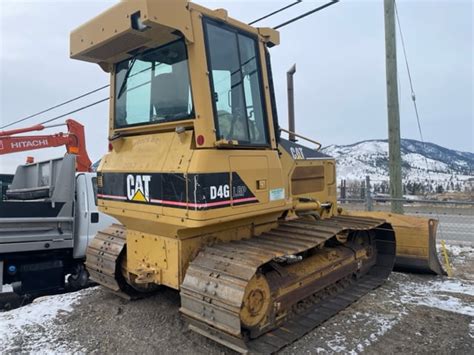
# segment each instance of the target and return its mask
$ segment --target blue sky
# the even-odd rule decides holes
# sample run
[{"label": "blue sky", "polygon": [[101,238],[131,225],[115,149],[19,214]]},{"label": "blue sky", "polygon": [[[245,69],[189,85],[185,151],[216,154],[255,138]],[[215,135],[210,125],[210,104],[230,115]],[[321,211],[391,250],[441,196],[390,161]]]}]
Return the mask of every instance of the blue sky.
[{"label": "blue sky", "polygon": [[[312,16],[283,28],[281,32],[281,45],[271,50],[278,108],[281,127],[287,127],[286,82],[286,71],[294,63],[298,64],[295,79],[297,132],[320,141],[325,145],[354,143],[361,140],[387,137],[383,0],[351,1],[346,0]],[[69,31],[111,6],[116,1],[58,1],[33,1],[1,0],[0,5],[0,124],[5,124],[108,83],[108,76],[96,65],[68,59]],[[473,151],[473,4],[469,0],[405,1],[398,0],[398,7],[408,53],[425,140],[457,150]],[[85,124],[90,155],[95,160],[105,153],[107,146],[108,105],[105,103],[72,116]],[[225,7],[231,16],[247,22],[290,2],[264,1],[216,1],[197,2],[212,8]],[[406,71],[399,44],[399,76],[402,137],[420,139],[411,101]],[[272,26],[323,3],[322,1],[306,1],[287,12],[260,23],[259,26]],[[86,99],[30,121],[32,125],[108,95],[103,91]],[[1,171],[11,171],[32,152],[0,157]],[[63,147],[34,152],[36,159],[54,157],[63,153]]]}]

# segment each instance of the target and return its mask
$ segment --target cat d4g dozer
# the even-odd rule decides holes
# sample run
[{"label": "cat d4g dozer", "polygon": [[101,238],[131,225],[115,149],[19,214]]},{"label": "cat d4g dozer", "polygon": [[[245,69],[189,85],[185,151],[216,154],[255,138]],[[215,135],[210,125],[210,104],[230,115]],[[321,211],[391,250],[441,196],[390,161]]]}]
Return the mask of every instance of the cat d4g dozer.
[{"label": "cat d4g dozer", "polygon": [[[162,284],[180,291],[182,313],[193,330],[237,351],[273,352],[290,343],[382,283],[390,274],[396,259],[397,226],[389,215],[350,216],[342,214],[337,208],[335,165],[333,158],[294,142],[280,138],[270,64],[269,48],[279,44],[279,32],[269,28],[256,28],[229,17],[225,9],[211,10],[183,0],[122,1],[71,33],[71,57],[98,64],[111,75],[109,152],[101,161],[98,176],[98,200],[101,211],[116,217],[123,225],[113,225],[97,234],[87,252],[87,267],[93,280],[118,293],[131,296],[149,293]],[[394,220],[408,225],[403,231],[405,261],[429,262],[429,233],[417,224],[412,227],[400,216],[393,216]]]}]

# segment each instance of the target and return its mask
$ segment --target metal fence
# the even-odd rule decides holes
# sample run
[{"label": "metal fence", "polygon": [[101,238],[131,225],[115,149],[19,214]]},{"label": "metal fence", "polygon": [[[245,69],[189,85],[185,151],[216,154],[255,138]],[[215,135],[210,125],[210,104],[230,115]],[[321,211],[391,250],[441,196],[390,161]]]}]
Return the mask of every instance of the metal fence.
[{"label": "metal fence", "polygon": [[[398,200],[403,203],[404,214],[432,218],[439,220],[438,235],[438,241],[444,239],[448,241],[474,243],[474,200],[468,196],[468,200],[451,200],[453,199],[438,200],[435,195],[428,196],[410,195]],[[369,178],[365,180],[349,186],[343,182],[339,185],[338,192],[338,200],[341,207],[348,210],[384,211],[388,213],[391,209],[391,202],[392,200],[388,194],[384,193],[375,192]]]}]

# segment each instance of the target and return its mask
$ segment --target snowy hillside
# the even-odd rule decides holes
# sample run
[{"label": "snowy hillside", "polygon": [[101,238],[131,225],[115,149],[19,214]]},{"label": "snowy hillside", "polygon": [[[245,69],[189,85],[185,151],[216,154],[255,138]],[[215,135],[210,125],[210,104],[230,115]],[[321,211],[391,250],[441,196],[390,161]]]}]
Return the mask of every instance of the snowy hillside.
[{"label": "snowy hillside", "polygon": [[[402,172],[404,181],[421,182],[429,180],[436,181],[444,181],[463,182],[472,177],[474,164],[474,153],[461,152],[445,148],[432,143],[423,144],[419,141],[408,139],[402,139],[401,145],[402,157]],[[365,179],[366,174],[370,176],[373,181],[388,180],[388,145],[387,140],[368,140],[349,145],[333,145],[323,148],[323,152],[336,158],[338,179],[357,180]]]}]

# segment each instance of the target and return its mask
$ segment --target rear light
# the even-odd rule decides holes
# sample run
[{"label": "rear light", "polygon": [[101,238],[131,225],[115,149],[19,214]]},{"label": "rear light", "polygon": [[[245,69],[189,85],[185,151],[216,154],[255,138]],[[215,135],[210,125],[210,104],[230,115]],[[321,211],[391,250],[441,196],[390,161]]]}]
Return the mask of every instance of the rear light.
[{"label": "rear light", "polygon": [[200,146],[204,144],[205,140],[205,139],[203,135],[198,135],[196,141],[197,139],[197,144]]},{"label": "rear light", "polygon": [[109,142],[108,146],[108,150],[110,153],[113,149],[113,147],[112,143]]}]

